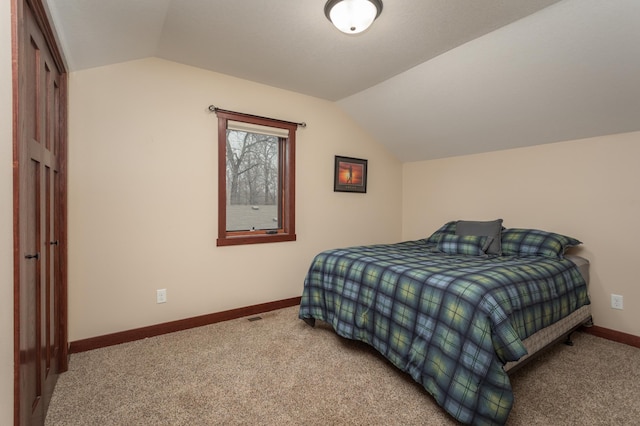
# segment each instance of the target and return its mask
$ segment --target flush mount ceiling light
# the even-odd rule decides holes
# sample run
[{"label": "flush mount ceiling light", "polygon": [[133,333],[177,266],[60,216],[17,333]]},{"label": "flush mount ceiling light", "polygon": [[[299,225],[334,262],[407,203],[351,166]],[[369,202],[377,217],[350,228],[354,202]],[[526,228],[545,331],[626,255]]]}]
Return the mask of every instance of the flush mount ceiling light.
[{"label": "flush mount ceiling light", "polygon": [[381,13],[383,5],[381,0],[328,0],[325,6],[325,16],[341,31],[348,34],[356,34],[366,30]]}]

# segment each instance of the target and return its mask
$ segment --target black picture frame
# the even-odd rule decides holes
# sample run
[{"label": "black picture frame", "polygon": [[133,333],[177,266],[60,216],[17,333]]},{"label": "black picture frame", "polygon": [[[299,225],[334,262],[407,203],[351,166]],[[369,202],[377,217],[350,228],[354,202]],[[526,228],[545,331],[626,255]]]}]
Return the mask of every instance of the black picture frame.
[{"label": "black picture frame", "polygon": [[367,193],[367,188],[368,160],[350,157],[339,156],[335,156],[334,177],[334,192]]}]

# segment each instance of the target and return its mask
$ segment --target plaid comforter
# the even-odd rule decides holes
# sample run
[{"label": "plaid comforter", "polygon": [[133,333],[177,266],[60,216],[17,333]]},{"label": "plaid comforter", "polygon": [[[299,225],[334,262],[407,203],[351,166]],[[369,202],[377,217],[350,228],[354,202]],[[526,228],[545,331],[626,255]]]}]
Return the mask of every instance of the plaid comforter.
[{"label": "plaid comforter", "polygon": [[589,302],[586,285],[577,268],[571,261],[537,256],[521,257],[489,257],[450,255],[437,252],[423,240],[386,245],[375,245],[325,251],[316,256],[306,276],[299,314],[302,319],[311,318],[328,322],[340,336],[369,343],[400,369],[408,373],[434,397],[438,404],[460,422],[476,424],[505,424],[513,403],[513,395],[509,379],[502,367],[505,362],[516,360],[527,353],[521,340],[555,322]]}]

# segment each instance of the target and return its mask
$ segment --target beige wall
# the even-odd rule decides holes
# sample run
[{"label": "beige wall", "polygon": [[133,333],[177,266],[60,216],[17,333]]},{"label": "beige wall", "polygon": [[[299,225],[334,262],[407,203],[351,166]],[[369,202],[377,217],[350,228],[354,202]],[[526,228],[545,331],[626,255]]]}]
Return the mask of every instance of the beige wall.
[{"label": "beige wall", "polygon": [[[429,235],[442,224],[454,219],[488,220],[503,217],[505,227],[526,227],[544,229],[576,237],[584,243],[577,252],[591,261],[591,295],[594,320],[596,325],[640,336],[640,289],[637,266],[637,245],[640,240],[640,166],[640,132],[629,133],[476,155],[403,164],[403,239],[417,239]],[[610,309],[610,293],[624,295],[624,311]]]},{"label": "beige wall", "polygon": [[12,208],[13,204],[12,187],[12,81],[11,58],[11,2],[3,1],[0,5],[0,339],[3,343],[0,347],[0,424],[13,424],[13,343],[13,310],[13,219]]},{"label": "beige wall", "polygon": [[[401,234],[401,164],[352,122],[334,103],[154,58],[75,72],[70,75],[69,148],[69,341],[302,295],[303,278],[313,256],[321,250],[338,246],[399,241]],[[298,241],[234,247],[216,247],[217,227],[217,118],[206,110],[210,104],[226,109],[292,121],[304,121],[309,125],[297,132],[296,226]],[[333,193],[334,154],[369,159],[368,194]],[[168,303],[155,304],[156,289],[167,288]]]}]

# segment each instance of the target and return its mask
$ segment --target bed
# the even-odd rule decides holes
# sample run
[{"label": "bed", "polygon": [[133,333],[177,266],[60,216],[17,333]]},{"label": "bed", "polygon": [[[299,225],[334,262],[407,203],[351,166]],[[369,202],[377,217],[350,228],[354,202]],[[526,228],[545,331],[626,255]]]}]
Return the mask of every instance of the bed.
[{"label": "bed", "polygon": [[329,323],[339,336],[368,343],[398,368],[407,373],[427,390],[441,407],[460,422],[470,424],[505,424],[514,400],[508,373],[541,349],[590,320],[588,289],[588,260],[566,254],[567,249],[582,243],[574,238],[536,229],[504,228],[499,218],[494,221],[453,221],[445,224],[428,238],[412,241],[328,250],[318,254],[312,262],[305,280],[298,316],[312,326],[317,319]]}]

